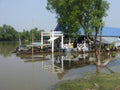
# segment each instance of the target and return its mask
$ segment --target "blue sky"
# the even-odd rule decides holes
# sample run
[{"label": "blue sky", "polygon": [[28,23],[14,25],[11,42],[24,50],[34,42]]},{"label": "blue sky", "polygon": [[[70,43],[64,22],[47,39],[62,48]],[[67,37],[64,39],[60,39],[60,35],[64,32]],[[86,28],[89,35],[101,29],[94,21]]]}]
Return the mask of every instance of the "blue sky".
[{"label": "blue sky", "polygon": [[[22,31],[23,29],[30,30],[31,28],[38,27],[36,28],[47,30],[45,31],[53,30],[57,24],[57,21],[55,16],[56,16],[55,14],[51,13],[47,10],[46,9],[47,0],[0,0],[0,26],[2,26],[4,24],[10,25],[14,27],[17,31]],[[105,26],[110,27],[115,27],[120,28],[120,20],[119,16],[120,16],[119,8],[120,0],[107,0],[110,4],[110,8],[108,12],[108,16],[105,19]]]}]

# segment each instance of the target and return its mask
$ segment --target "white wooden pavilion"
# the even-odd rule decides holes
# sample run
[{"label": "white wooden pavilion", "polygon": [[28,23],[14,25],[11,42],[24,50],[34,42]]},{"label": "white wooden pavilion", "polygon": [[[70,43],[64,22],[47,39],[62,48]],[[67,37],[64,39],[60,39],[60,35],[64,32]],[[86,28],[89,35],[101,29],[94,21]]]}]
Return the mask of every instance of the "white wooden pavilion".
[{"label": "white wooden pavilion", "polygon": [[54,50],[54,40],[58,38],[61,38],[61,48],[63,48],[63,37],[64,37],[62,32],[60,31],[53,31],[55,30],[48,32],[41,32],[41,44],[42,44],[41,48],[43,48],[43,46],[47,44],[44,43],[44,36],[49,36],[51,38],[47,41],[51,42],[48,44],[52,46],[52,50],[51,50],[53,54]]}]

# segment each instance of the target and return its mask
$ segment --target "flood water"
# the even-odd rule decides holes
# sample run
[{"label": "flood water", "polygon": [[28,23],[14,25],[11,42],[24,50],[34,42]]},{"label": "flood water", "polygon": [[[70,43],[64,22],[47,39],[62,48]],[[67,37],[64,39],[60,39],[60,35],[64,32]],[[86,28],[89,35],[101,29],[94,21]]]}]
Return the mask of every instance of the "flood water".
[{"label": "flood water", "polygon": [[49,55],[51,54],[39,55],[34,56],[36,57],[31,57],[31,55],[17,55],[14,53],[11,52],[19,45],[17,43],[11,42],[0,42],[0,90],[50,90],[50,88],[60,81],[65,80],[67,80],[82,77],[84,74],[89,73],[106,73],[108,74],[113,73],[120,72],[120,54],[118,53],[117,52],[116,57],[109,61],[108,56],[105,55],[103,58],[102,63],[103,65],[105,62],[109,62],[108,63],[106,67],[102,67],[102,66],[98,68],[96,66],[94,62],[93,64],[94,59],[94,55],[90,54],[73,54],[71,55],[70,53],[64,54],[55,54]]}]

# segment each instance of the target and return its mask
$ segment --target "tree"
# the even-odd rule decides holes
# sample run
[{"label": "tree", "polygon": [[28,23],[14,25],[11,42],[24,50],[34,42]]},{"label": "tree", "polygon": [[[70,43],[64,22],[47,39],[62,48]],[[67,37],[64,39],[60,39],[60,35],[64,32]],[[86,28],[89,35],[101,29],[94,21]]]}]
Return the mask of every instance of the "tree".
[{"label": "tree", "polygon": [[35,39],[33,41],[40,41],[40,39],[41,35],[40,35],[42,31],[45,31],[43,30],[39,30],[38,28],[34,28],[30,30],[25,30],[24,28],[22,33],[21,31],[19,34],[22,41],[32,41],[32,39]]},{"label": "tree", "polygon": [[34,39],[35,41],[39,41],[41,36],[40,37],[41,32],[46,31],[44,30],[39,30],[38,28],[34,28],[30,30],[25,30],[24,28],[22,32],[17,32],[12,26],[4,24],[3,26],[0,26],[0,41],[18,41],[19,39],[23,42],[27,41],[31,41],[32,39],[32,31],[34,34]]},{"label": "tree", "polygon": [[[38,28],[34,28],[30,30],[31,37],[31,41],[33,37],[34,39],[34,41],[40,41],[40,36],[41,38],[40,32],[42,31],[38,30]],[[32,35],[33,35],[33,36],[32,37]]]},{"label": "tree", "polygon": [[16,33],[18,33],[12,26],[4,24],[1,28],[0,26],[0,34],[1,32],[0,39],[2,41],[14,41],[18,40],[18,34]]},{"label": "tree", "polygon": [[54,12],[55,11],[57,15],[58,21],[58,22],[61,26],[61,28],[67,38],[71,38],[76,39],[78,35],[79,36],[80,34],[79,30],[80,28],[79,18],[78,20],[77,16],[77,11],[74,11],[75,9],[77,10],[76,7],[73,6],[75,6],[74,1],[76,0],[48,0],[47,9],[51,11],[52,12]]},{"label": "tree", "polygon": [[[94,38],[95,52],[97,48],[96,45],[97,34],[100,33],[100,36],[103,36],[101,35],[102,33],[102,29],[104,26],[103,16],[104,17],[108,16],[107,15],[106,11],[109,9],[109,3],[108,5],[107,1],[101,0],[95,0],[95,3],[94,10],[92,10],[91,14],[90,18],[91,16],[91,25],[93,29],[94,34]],[[100,39],[99,50],[101,50],[101,41]]]},{"label": "tree", "polygon": [[73,35],[75,36],[76,34],[76,36],[80,34],[79,31],[80,28],[83,28],[84,32],[84,33],[87,37],[91,35],[93,32],[94,34],[94,39],[95,51],[96,49],[96,39],[98,34],[101,29],[102,31],[103,24],[104,26],[103,17],[105,17],[107,15],[106,12],[108,10],[109,6],[110,5],[106,2],[108,1],[102,0],[48,0],[47,7],[47,9],[51,11],[51,12],[55,12],[57,15],[58,23],[62,25],[62,31],[70,37]]},{"label": "tree", "polygon": [[0,28],[0,41],[1,41],[3,37],[2,34],[2,30],[3,30],[1,26]]}]

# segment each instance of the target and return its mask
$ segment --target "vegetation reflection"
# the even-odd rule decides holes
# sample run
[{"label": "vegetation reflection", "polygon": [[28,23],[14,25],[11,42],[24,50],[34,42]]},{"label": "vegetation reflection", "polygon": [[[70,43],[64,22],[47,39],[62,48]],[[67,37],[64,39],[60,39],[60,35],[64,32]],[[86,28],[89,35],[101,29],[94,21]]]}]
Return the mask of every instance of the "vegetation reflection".
[{"label": "vegetation reflection", "polygon": [[6,57],[10,56],[12,52],[18,45],[18,43],[16,42],[0,42],[0,55]]}]

